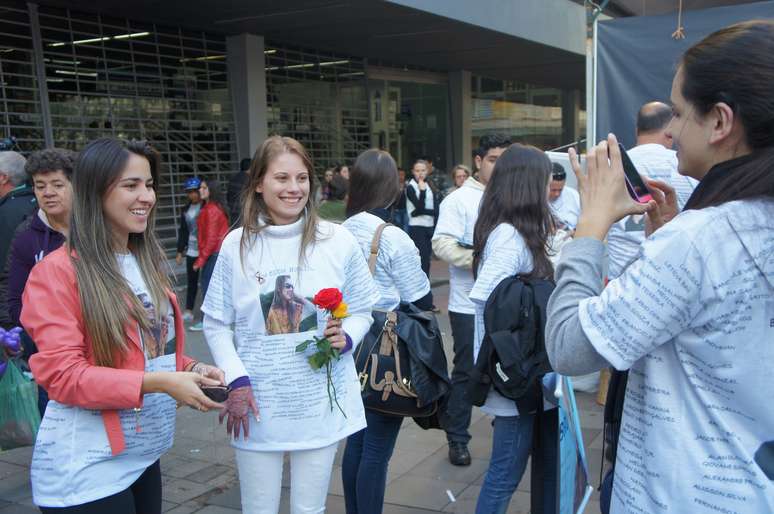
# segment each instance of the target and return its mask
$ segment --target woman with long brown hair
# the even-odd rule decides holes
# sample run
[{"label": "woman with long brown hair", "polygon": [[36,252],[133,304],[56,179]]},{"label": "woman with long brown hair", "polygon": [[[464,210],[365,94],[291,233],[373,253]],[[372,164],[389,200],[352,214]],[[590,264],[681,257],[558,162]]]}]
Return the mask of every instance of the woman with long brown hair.
[{"label": "woman with long brown hair", "polygon": [[43,513],[77,513],[152,514],[161,512],[161,480],[159,459],[173,444],[176,402],[204,411],[222,407],[205,396],[199,386],[222,384],[223,371],[197,362],[183,355],[184,335],[182,315],[166,274],[164,254],[154,234],[155,188],[159,176],[160,156],[148,143],[107,138],[94,141],[81,150],[72,179],[74,199],[68,242],[34,267],[25,289],[21,322],[40,350],[29,361],[36,381],[45,387],[51,397],[36,441],[31,470],[33,499]]},{"label": "woman with long brown hair", "polygon": [[[553,219],[548,203],[548,190],[552,166],[545,153],[534,147],[514,143],[499,156],[481,201],[479,214],[474,231],[473,267],[475,282],[470,294],[475,307],[474,359],[478,357],[484,335],[484,312],[490,295],[502,280],[516,275],[537,279],[550,279],[553,275],[553,267],[548,254],[549,239],[554,230]],[[537,409],[542,409],[542,401],[538,400],[536,409],[530,412],[521,412],[514,401],[500,395],[492,387],[481,410],[495,417],[491,457],[476,507],[476,514],[501,514],[505,512],[523,474],[531,451]],[[540,445],[546,451],[532,457],[545,462],[543,512],[550,514],[555,511],[554,501],[556,488],[555,444]],[[541,424],[541,437],[550,442],[556,438],[556,417]]]},{"label": "woman with long brown hair", "polygon": [[[244,226],[231,232],[224,240],[203,307],[205,335],[216,362],[223,368],[232,391],[226,405],[227,429],[233,440],[240,480],[243,513],[275,514],[279,511],[284,453],[290,453],[291,477],[290,511],[296,513],[323,512],[334,458],[339,441],[365,427],[365,418],[351,348],[359,343],[371,326],[371,308],[379,296],[355,238],[343,227],[318,219],[313,199],[316,188],[313,165],[304,147],[292,138],[272,136],[257,150],[250,170],[242,212]],[[350,314],[342,320],[331,320],[319,309],[297,316],[298,298],[311,299],[323,288],[339,288]],[[340,410],[326,393],[328,378],[324,369],[312,369],[308,359],[316,349],[313,344],[305,353],[295,351],[298,345],[317,336],[325,336],[341,357],[333,361],[330,376]],[[294,303],[292,317],[284,321],[271,306],[274,300]]]},{"label": "woman with long brown hair", "polygon": [[[403,419],[366,409],[367,428],[349,436],[342,461],[342,473],[347,514],[378,514],[382,512],[388,467]],[[370,255],[373,238],[379,227],[390,220],[394,204],[400,193],[396,163],[388,152],[371,148],[359,155],[351,171],[350,190],[347,207],[348,218],[343,225],[354,235],[360,246],[364,260]],[[399,228],[391,225],[384,228],[380,238],[373,276],[379,290],[379,300],[373,309],[387,311],[395,310],[401,302],[412,303],[421,310],[429,311],[432,307],[429,281],[422,270],[419,252],[410,237]]]},{"label": "woman with long brown hair", "polygon": [[[644,512],[736,512],[753,513],[774,512],[774,376],[770,370],[774,357],[774,121],[774,21],[758,20],[731,25],[710,35],[687,50],[679,62],[671,90],[673,117],[666,131],[678,148],[678,173],[700,181],[682,212],[678,214],[676,192],[663,182],[647,181],[655,200],[643,205],[628,196],[618,142],[613,134],[588,152],[585,174],[573,152],[569,155],[578,180],[582,206],[574,240],[563,247],[556,288],[549,305],[546,343],[549,357],[556,371],[570,375],[588,373],[611,365],[619,370],[629,370],[617,449],[610,512],[626,514]],[[636,260],[602,290],[604,239],[611,226],[626,215],[646,213],[646,235]]]}]

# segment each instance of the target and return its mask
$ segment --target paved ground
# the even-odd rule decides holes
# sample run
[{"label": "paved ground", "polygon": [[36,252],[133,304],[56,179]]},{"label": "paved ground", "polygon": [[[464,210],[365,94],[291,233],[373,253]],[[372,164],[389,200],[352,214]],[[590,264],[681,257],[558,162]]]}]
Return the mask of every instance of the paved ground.
[{"label": "paved ground", "polygon": [[[492,429],[489,418],[475,408],[471,426],[472,440],[469,446],[474,460],[470,467],[455,467],[448,462],[445,435],[440,431],[423,431],[409,419],[404,423],[390,464],[384,514],[427,514],[438,512],[469,514],[473,513],[490,455]],[[170,514],[235,514],[241,512],[238,480],[236,474],[233,452],[228,443],[224,428],[218,425],[216,413],[204,414],[182,408],[178,413],[175,446],[162,460],[164,511]],[[0,514],[26,514],[40,511],[33,507],[28,476],[31,447],[0,453]],[[601,453],[602,408],[595,404],[593,395],[578,393],[577,397],[593,485],[598,484]],[[344,504],[340,468],[342,446],[336,460],[328,495],[327,512],[331,514],[344,514]],[[528,470],[510,504],[508,514],[527,514],[529,510],[529,472]],[[437,306],[445,306],[448,298],[447,273],[439,262],[433,261],[434,292]],[[201,333],[188,332],[189,355],[209,361],[209,353]],[[445,308],[440,317],[448,357],[451,358],[452,341]],[[286,464],[281,513],[288,513],[287,503],[289,476]],[[586,513],[599,514],[598,497],[596,491]]]}]

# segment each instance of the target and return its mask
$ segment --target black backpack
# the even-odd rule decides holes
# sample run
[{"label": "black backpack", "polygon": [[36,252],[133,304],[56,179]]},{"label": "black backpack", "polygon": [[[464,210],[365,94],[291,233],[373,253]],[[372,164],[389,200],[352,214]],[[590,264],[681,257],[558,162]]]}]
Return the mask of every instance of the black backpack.
[{"label": "black backpack", "polygon": [[529,279],[519,276],[512,276],[501,281],[488,297],[484,313],[484,323],[485,333],[477,359],[471,373],[468,391],[472,405],[483,406],[491,386],[504,397],[515,401],[520,413],[532,413],[542,409],[541,381],[543,376],[552,370],[546,353],[544,336],[545,332],[547,304],[555,285],[553,281],[545,279]]}]

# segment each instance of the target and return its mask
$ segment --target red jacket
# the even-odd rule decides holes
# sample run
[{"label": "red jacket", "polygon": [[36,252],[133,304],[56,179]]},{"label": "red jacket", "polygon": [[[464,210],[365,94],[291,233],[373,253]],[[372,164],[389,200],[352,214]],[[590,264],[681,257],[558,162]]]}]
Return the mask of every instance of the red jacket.
[{"label": "red jacket", "polygon": [[223,208],[214,203],[206,202],[202,208],[197,219],[198,256],[194,263],[195,268],[202,268],[209,257],[219,251],[223,240],[229,231],[229,225],[228,218]]},{"label": "red jacket", "polygon": [[[89,335],[85,332],[75,270],[64,246],[50,254],[33,268],[24,291],[21,318],[22,325],[40,350],[30,358],[30,365],[36,381],[47,390],[49,397],[62,404],[101,410],[106,431],[113,455],[118,455],[126,448],[119,415],[119,409],[138,408],[144,403],[141,390],[145,366],[145,357],[139,336],[137,323],[128,323],[124,330],[130,343],[128,353],[114,369],[95,365]],[[169,300],[174,312],[176,341],[176,367],[178,371],[186,369],[194,360],[183,355],[185,334],[182,316],[175,295],[168,290]]]}]

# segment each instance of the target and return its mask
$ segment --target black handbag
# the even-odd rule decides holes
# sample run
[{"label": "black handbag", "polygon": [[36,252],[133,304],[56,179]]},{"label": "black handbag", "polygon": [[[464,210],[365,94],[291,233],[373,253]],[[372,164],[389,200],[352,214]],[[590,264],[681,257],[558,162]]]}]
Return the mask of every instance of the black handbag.
[{"label": "black handbag", "polygon": [[[406,343],[398,336],[397,327],[400,311],[387,312],[373,311],[374,323],[371,329],[357,349],[354,356],[356,368],[360,382],[362,399],[365,407],[385,415],[404,417],[416,417],[420,418],[432,416],[438,408],[438,399],[423,404],[412,383],[412,368],[411,355]],[[378,227],[371,244],[371,254],[369,260],[369,268],[373,275],[380,241],[383,230],[390,223],[384,223]],[[401,317],[412,323],[407,314]]]}]

